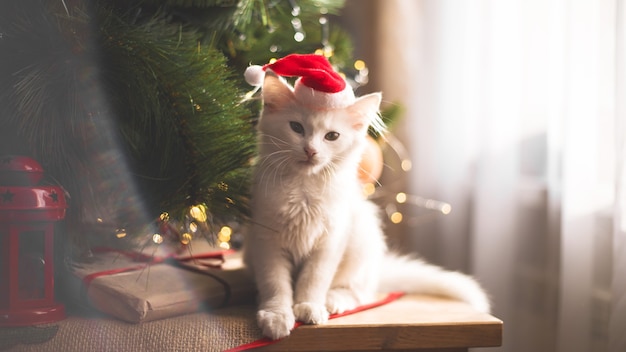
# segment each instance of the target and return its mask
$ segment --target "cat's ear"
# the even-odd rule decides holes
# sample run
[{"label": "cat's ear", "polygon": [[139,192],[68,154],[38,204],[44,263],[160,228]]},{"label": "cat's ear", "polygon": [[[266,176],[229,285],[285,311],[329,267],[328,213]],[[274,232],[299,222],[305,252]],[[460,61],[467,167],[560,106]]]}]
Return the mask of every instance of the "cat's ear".
[{"label": "cat's ear", "polygon": [[293,90],[289,84],[278,77],[275,73],[268,69],[265,76],[262,88],[262,92],[264,109],[271,111],[281,110],[289,105],[289,104],[294,98]]},{"label": "cat's ear", "polygon": [[378,92],[362,96],[356,99],[355,103],[349,107],[353,128],[358,131],[366,131],[369,126],[372,125],[376,128],[382,123],[378,114],[381,101],[382,101],[382,94]]}]

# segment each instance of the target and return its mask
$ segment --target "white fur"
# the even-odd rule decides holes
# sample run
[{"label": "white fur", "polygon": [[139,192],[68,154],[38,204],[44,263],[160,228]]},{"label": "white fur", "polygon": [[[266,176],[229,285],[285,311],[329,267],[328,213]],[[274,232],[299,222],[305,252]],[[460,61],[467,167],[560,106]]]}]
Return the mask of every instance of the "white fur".
[{"label": "white fur", "polygon": [[263,83],[265,74],[262,66],[256,65],[251,65],[246,69],[244,73],[244,77],[247,83],[253,86],[261,86]]},{"label": "white fur", "polygon": [[[263,87],[264,108],[259,123],[259,158],[255,171],[252,198],[253,225],[246,237],[245,250],[246,263],[254,274],[259,293],[258,323],[265,336],[276,339],[288,336],[296,320],[311,324],[324,323],[330,314],[342,312],[373,300],[377,292],[402,290],[407,292],[443,295],[467,301],[481,311],[489,311],[489,301],[477,282],[462,273],[450,272],[418,260],[399,257],[389,252],[386,246],[377,207],[363,196],[357,176],[357,170],[369,125],[377,121],[381,95],[376,93],[357,98],[353,105],[343,109],[316,111],[305,108],[296,100],[292,87],[273,75],[266,75]],[[303,128],[303,134],[294,131],[290,122],[298,122]],[[325,138],[329,132],[338,132],[340,137],[332,141]]]},{"label": "white fur", "polygon": [[346,83],[346,87],[342,91],[334,93],[328,93],[319,91],[306,86],[302,84],[299,78],[294,85],[294,94],[297,101],[304,106],[317,110],[326,109],[336,109],[345,108],[351,105],[355,102],[355,97],[352,89],[350,85]]}]

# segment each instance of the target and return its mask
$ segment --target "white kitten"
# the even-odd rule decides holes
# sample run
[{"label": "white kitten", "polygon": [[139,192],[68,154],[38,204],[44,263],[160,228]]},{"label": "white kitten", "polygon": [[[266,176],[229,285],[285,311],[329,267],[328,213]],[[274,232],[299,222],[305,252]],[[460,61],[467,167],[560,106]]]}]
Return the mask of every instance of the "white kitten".
[{"label": "white kitten", "polygon": [[378,113],[382,94],[376,93],[357,98],[354,104],[344,109],[311,110],[296,103],[292,87],[268,71],[263,84],[264,107],[258,124],[259,138],[259,159],[256,167],[252,193],[253,225],[246,237],[245,254],[247,266],[253,271],[259,293],[258,323],[264,335],[272,339],[288,336],[296,320],[311,324],[326,322],[330,313],[339,313],[374,300],[377,292],[400,291],[448,296],[468,302],[481,311],[489,312],[490,306],[487,296],[473,279],[461,273],[451,272],[418,260],[396,256],[387,250],[377,207],[363,196],[361,185],[357,178],[357,171],[369,124],[380,123]]}]

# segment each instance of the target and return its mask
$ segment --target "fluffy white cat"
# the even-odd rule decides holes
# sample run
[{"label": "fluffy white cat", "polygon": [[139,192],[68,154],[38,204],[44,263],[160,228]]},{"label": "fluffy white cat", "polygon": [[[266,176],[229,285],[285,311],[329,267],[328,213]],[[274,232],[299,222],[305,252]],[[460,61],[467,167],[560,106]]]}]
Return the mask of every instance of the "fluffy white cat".
[{"label": "fluffy white cat", "polygon": [[326,321],[330,313],[339,313],[374,300],[377,292],[401,291],[447,296],[468,302],[478,310],[488,312],[491,307],[487,296],[475,280],[461,273],[448,271],[416,259],[401,257],[390,252],[386,245],[377,206],[365,198],[357,174],[358,166],[366,140],[368,125],[381,123],[378,113],[381,97],[380,92],[362,96],[347,108],[318,110],[303,106],[296,101],[292,86],[268,70],[262,86],[263,108],[257,127],[259,134],[258,145],[259,157],[255,170],[252,194],[253,225],[247,235],[244,247],[246,264],[253,271],[259,294],[258,324],[265,336],[275,340],[288,336],[296,320],[309,324],[319,324]]}]

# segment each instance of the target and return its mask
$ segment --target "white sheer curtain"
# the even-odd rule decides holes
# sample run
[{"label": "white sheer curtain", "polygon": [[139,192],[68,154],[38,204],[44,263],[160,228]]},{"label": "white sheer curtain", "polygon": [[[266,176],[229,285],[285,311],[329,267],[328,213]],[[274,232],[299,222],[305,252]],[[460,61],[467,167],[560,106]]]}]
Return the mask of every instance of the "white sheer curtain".
[{"label": "white sheer curtain", "polygon": [[404,187],[411,193],[452,203],[452,213],[427,222],[405,223],[393,228],[426,257],[448,267],[470,272],[480,279],[493,296],[494,314],[505,321],[503,351],[626,351],[626,147],[626,0],[470,0],[403,0],[349,1],[345,12],[368,24],[356,27],[358,52],[370,61],[371,84],[368,89],[383,90],[386,102],[399,102],[406,111],[394,134],[409,148],[414,166]]}]

